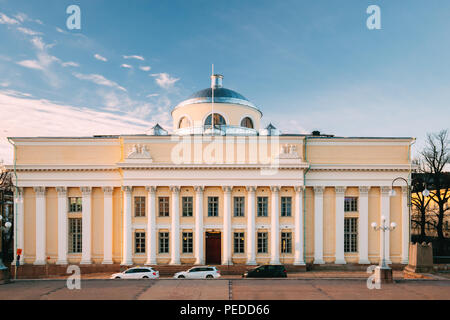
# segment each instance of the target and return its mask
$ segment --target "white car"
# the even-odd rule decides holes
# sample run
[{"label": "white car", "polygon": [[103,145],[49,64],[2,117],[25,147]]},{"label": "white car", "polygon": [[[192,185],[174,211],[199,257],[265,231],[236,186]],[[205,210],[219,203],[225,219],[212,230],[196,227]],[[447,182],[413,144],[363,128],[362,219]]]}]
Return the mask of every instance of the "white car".
[{"label": "white car", "polygon": [[126,270],[120,273],[115,273],[109,278],[114,279],[155,279],[159,278],[159,271],[156,271],[150,267],[134,267]]},{"label": "white car", "polygon": [[207,266],[196,266],[186,271],[182,271],[175,274],[173,278],[182,279],[209,279],[218,278],[222,275],[220,275],[220,271],[215,267]]}]

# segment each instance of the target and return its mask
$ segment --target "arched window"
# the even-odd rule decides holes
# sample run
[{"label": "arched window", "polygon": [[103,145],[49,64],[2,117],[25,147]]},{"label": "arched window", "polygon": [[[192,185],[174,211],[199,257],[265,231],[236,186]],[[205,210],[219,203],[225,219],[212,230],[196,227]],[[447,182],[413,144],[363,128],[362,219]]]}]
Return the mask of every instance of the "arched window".
[{"label": "arched window", "polygon": [[254,127],[252,119],[249,117],[244,117],[246,118],[242,119],[240,126],[242,127],[251,128],[253,129]]},{"label": "arched window", "polygon": [[[226,125],[226,122],[223,116],[217,113],[214,113],[214,125]],[[207,126],[211,126],[211,115],[212,117],[211,113],[206,119],[204,125]]]},{"label": "arched window", "polygon": [[186,128],[191,126],[190,123],[189,119],[186,117],[182,117],[179,122],[178,128]]}]

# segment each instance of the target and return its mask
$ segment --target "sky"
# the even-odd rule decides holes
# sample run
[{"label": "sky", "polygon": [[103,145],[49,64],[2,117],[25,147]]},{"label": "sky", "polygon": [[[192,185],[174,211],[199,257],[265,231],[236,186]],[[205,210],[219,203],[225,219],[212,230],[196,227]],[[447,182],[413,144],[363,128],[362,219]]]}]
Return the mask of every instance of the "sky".
[{"label": "sky", "polygon": [[[224,75],[223,86],[238,91],[263,111],[262,125],[272,123],[284,133],[309,133],[314,130],[338,136],[416,137],[415,154],[422,148],[427,134],[450,128],[450,1],[314,0],[253,1],[239,0],[218,1],[132,0],[123,1],[91,0],[76,1],[54,0],[0,0],[0,158],[7,164],[12,163],[13,151],[6,137],[41,136],[90,136],[96,134],[125,134],[144,133],[157,122],[170,131],[172,124],[170,114],[173,107],[196,91],[209,87],[212,63],[216,72]],[[366,11],[369,5],[378,5],[381,13],[381,30],[368,30],[366,23],[370,15]],[[65,12],[70,5],[78,5],[81,13],[81,29],[69,30],[65,21],[72,15]]]}]

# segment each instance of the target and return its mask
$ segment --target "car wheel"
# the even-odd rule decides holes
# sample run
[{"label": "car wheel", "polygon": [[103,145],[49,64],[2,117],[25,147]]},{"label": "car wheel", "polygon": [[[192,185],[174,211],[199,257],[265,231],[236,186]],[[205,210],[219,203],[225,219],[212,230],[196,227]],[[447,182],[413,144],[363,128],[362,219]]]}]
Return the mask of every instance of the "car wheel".
[{"label": "car wheel", "polygon": [[211,279],[214,277],[212,275],[208,275],[207,274],[206,279]]},{"label": "car wheel", "polygon": [[121,277],[117,276],[113,279],[121,279]]},{"label": "car wheel", "polygon": [[179,274],[178,279],[183,279],[186,277],[184,275],[180,275]]},{"label": "car wheel", "polygon": [[145,279],[149,279],[149,277],[148,276],[144,276],[141,278]]}]

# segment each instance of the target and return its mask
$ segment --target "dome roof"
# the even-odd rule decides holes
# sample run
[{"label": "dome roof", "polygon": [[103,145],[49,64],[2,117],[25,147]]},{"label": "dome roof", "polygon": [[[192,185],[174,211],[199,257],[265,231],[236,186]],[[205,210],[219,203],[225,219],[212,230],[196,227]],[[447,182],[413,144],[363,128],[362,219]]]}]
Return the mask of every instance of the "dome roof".
[{"label": "dome roof", "polygon": [[[239,93],[233,90],[222,87],[222,80],[223,76],[219,75],[212,75],[212,87],[214,87],[214,103],[237,104],[247,106],[255,109],[261,112],[258,108],[245,97]],[[213,88],[207,88],[202,90],[198,91],[193,94],[187,99],[178,104],[174,109],[178,108],[182,106],[200,103],[212,103],[212,94]]]}]

